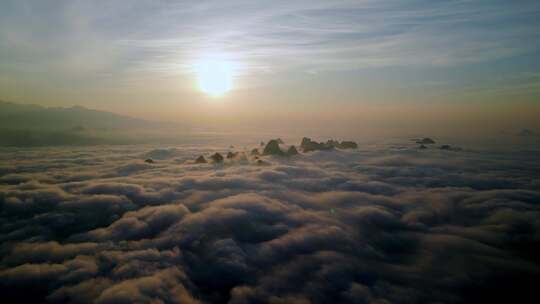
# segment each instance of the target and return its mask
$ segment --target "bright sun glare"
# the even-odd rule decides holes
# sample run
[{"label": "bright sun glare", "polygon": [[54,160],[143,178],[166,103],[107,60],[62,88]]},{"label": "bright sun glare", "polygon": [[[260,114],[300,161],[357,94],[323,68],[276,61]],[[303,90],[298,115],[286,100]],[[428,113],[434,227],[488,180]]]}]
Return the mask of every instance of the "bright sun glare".
[{"label": "bright sun glare", "polygon": [[198,85],[201,91],[211,96],[217,97],[222,95],[231,90],[233,85],[234,67],[232,63],[226,60],[210,58],[201,60],[195,65]]}]

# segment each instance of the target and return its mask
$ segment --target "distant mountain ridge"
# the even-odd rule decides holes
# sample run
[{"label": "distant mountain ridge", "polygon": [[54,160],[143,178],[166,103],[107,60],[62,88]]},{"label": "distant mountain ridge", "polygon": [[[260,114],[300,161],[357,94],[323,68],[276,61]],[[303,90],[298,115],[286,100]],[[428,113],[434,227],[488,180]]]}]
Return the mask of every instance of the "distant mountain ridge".
[{"label": "distant mountain ridge", "polygon": [[130,117],[108,112],[90,109],[79,106],[75,106],[66,108],[60,107],[45,107],[37,105],[29,105],[0,101],[0,128],[4,129],[45,130],[65,130],[79,127],[101,129],[115,129],[134,128],[155,127],[161,124],[137,118]]},{"label": "distant mountain ridge", "polygon": [[[122,115],[109,112],[90,109],[80,106],[66,107],[45,107],[37,105],[31,105],[0,101],[0,146],[46,146],[69,145],[118,144],[128,144],[175,140],[176,133],[186,131],[188,127],[177,124],[156,122]],[[169,134],[165,135],[168,130]]]}]

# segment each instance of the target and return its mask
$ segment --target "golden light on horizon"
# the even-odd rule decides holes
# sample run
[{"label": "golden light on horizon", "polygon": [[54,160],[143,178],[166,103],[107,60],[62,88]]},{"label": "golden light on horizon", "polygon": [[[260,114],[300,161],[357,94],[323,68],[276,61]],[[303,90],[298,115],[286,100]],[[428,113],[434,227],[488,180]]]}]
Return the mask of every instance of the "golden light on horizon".
[{"label": "golden light on horizon", "polygon": [[195,70],[199,89],[203,92],[213,97],[219,97],[230,91],[233,87],[233,80],[235,69],[232,62],[218,58],[206,58],[199,61],[195,64]]}]

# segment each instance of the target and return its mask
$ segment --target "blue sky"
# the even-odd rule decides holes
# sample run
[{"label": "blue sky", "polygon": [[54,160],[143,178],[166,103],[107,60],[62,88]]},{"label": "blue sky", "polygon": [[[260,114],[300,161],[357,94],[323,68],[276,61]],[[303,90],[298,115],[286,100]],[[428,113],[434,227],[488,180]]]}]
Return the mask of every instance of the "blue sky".
[{"label": "blue sky", "polygon": [[184,112],[199,108],[206,98],[194,87],[193,63],[202,56],[218,54],[238,64],[235,90],[222,99],[233,99],[237,108],[247,113],[253,103],[268,108],[286,105],[299,109],[307,105],[316,111],[332,104],[361,105],[368,103],[412,103],[523,102],[536,104],[540,91],[540,1],[264,1],[18,1],[3,0],[0,7],[0,98],[20,102],[60,105],[76,104],[139,115],[173,118],[150,107],[147,101]]}]

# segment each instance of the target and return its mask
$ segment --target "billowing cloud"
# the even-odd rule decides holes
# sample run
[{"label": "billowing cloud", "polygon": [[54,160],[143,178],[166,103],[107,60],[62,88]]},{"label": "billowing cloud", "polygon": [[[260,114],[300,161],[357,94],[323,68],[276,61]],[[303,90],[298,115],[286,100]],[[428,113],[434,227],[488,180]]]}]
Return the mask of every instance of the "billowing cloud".
[{"label": "billowing cloud", "polygon": [[[310,303],[403,303],[436,302],[451,303],[519,300],[535,294],[534,285],[540,278],[538,247],[540,240],[540,170],[537,159],[526,153],[468,150],[457,152],[429,149],[425,151],[403,145],[398,150],[389,146],[372,146],[353,151],[314,152],[286,159],[265,157],[266,166],[229,160],[222,164],[194,164],[193,160],[202,153],[209,154],[215,150],[208,148],[178,147],[174,149],[114,148],[103,151],[81,148],[32,150],[32,160],[9,150],[3,151],[3,159],[12,159],[0,176],[0,288],[6,303],[24,302],[131,303]],[[152,165],[143,162],[150,155],[156,158]]]}]

